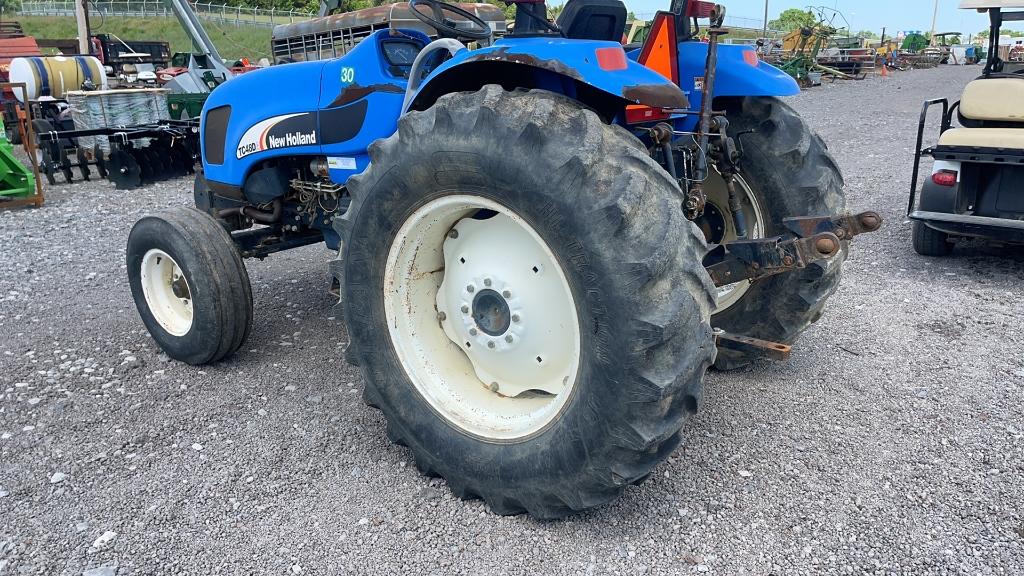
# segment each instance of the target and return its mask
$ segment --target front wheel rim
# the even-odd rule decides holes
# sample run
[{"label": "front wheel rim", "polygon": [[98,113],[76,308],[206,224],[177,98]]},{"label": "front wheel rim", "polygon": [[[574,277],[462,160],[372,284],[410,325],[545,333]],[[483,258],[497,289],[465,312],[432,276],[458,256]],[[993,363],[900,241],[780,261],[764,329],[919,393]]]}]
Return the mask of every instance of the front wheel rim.
[{"label": "front wheel rim", "polygon": [[557,419],[574,391],[580,361],[581,337],[575,301],[561,265],[541,236],[518,214],[497,202],[474,195],[451,195],[432,200],[415,211],[403,224],[389,250],[385,272],[384,308],[391,340],[404,369],[417,391],[433,410],[458,429],[486,440],[498,441],[519,439],[540,432]]},{"label": "front wheel rim", "polygon": [[181,337],[188,333],[193,323],[193,306],[191,289],[182,269],[172,257],[160,249],[151,249],[143,256],[140,266],[140,282],[147,305],[152,316],[165,331],[174,336]]}]

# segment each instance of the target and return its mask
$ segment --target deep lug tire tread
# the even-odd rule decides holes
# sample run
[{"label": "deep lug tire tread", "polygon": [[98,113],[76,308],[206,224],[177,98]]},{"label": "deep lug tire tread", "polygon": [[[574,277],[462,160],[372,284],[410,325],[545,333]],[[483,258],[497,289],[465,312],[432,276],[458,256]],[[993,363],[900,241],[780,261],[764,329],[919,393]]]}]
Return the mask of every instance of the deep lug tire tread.
[{"label": "deep lug tire tread", "polygon": [[[627,485],[640,481],[677,446],[684,417],[698,407],[704,373],[715,357],[715,349],[708,319],[713,306],[713,286],[701,263],[708,249],[699,230],[681,215],[674,183],[628,132],[603,124],[597,116],[562,96],[539,90],[508,92],[493,84],[477,92],[445,95],[427,111],[409,113],[400,120],[398,133],[370,146],[371,167],[347,182],[353,203],[337,227],[343,234],[345,272],[342,296],[353,361],[363,368],[366,400],[383,411],[391,440],[408,446],[421,473],[445,477],[457,497],[480,497],[498,514],[528,513],[539,518],[556,518],[615,499]],[[466,437],[432,414],[437,427],[447,427],[452,446],[426,445],[416,431],[422,424],[396,386],[412,387],[393,353],[387,329],[372,321],[371,302],[382,299],[371,280],[370,233],[383,208],[399,189],[419,190],[406,180],[423,177],[422,167],[433,154],[483,151],[483,173],[532,182],[542,173],[546,186],[531,185],[530,201],[542,209],[546,229],[570,229],[578,241],[550,246],[563,261],[585,262],[576,269],[589,306],[591,285],[615,304],[586,311],[594,319],[622,318],[615,326],[598,326],[595,334],[585,333],[583,347],[594,365],[621,374],[614,411],[607,408],[612,400],[581,395],[552,428],[572,445],[544,445],[538,454],[560,461],[556,471],[538,464],[514,478],[502,474],[513,468],[479,469],[467,474],[457,463],[456,442],[482,442]],[[533,450],[556,434],[550,429],[501,451],[521,463],[517,451]],[[592,368],[586,386],[608,385],[609,377]],[[528,166],[531,174],[499,168],[513,164]],[[386,254],[391,238],[376,238]],[[568,189],[580,197],[565,198]],[[361,215],[368,208],[375,216]]]},{"label": "deep lug tire tread", "polygon": [[[740,173],[753,190],[766,214],[766,236],[787,234],[781,219],[788,216],[841,214],[845,209],[843,179],[837,163],[824,142],[791,107],[776,98],[750,97],[724,100],[721,104],[728,112],[731,135],[745,133],[737,139],[742,151]],[[712,325],[731,333],[789,344],[793,343],[805,329],[820,318],[828,299],[838,289],[842,264],[848,254],[845,245],[840,254],[828,261],[815,263],[804,269],[769,277],[755,282],[743,297],[730,307],[712,316]],[[714,366],[719,369],[735,369],[751,363],[755,358],[732,350],[720,350]]]}]

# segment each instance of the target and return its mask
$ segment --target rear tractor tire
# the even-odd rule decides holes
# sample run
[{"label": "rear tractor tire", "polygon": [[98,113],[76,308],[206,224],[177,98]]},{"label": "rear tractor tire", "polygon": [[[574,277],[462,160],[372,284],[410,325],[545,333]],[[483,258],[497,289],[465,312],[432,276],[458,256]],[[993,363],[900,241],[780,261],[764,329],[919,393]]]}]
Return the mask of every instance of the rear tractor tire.
[{"label": "rear tractor tire", "polygon": [[215,362],[236,351],[245,340],[251,327],[253,303],[248,275],[239,253],[225,229],[210,216],[193,208],[178,207],[143,217],[132,227],[127,244],[127,268],[132,295],[143,322],[156,342],[170,358],[196,365]]},{"label": "rear tractor tire", "polygon": [[[785,217],[839,215],[845,211],[843,179],[838,166],[823,140],[811,130],[793,109],[776,98],[751,97],[716,101],[716,108],[725,107],[730,121],[729,132],[741,148],[739,167],[740,187],[752,195],[757,217],[747,216],[748,228],[756,229],[756,238],[789,234],[782,222]],[[838,288],[842,263],[848,254],[845,246],[839,254],[829,260],[814,263],[803,269],[744,283],[723,302],[724,289],[719,291],[720,304],[711,320],[713,326],[734,334],[788,344],[793,343],[804,330],[821,316],[827,300]],[[720,350],[714,367],[727,370],[741,367],[753,361],[754,357],[732,350]]]},{"label": "rear tractor tire", "polygon": [[629,133],[608,125],[573,100],[539,90],[508,92],[492,84],[475,93],[446,94],[432,108],[404,115],[395,134],[370,146],[370,169],[348,181],[353,206],[336,224],[343,237],[343,254],[332,268],[341,286],[341,305],[350,340],[347,356],[364,371],[364,401],[383,412],[391,440],[409,447],[421,472],[445,478],[457,497],[481,497],[495,513],[554,518],[609,502],[628,485],[641,481],[679,445],[681,424],[700,404],[703,376],[716,353],[708,319],[714,304],[713,288],[701,262],[707,249],[700,232],[679,211],[676,185]]}]

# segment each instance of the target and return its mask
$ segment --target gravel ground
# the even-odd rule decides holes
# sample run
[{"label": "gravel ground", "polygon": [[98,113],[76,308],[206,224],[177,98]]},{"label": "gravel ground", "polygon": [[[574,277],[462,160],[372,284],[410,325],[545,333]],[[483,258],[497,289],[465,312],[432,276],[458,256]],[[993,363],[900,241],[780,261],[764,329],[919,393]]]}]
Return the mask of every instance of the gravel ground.
[{"label": "gravel ground", "polygon": [[480,501],[457,501],[442,482],[419,476],[406,449],[388,444],[381,415],[361,404],[361,376],[340,359],[347,335],[331,317],[323,249],[314,246],[249,265],[257,309],[254,331],[243,351],[229,361],[199,370],[160,355],[137,317],[125,279],[124,246],[130,225],[147,210],[190,202],[190,183],[182,179],[123,194],[105,182],[53,187],[44,208],[0,213],[0,574],[340,574],[450,573],[481,574],[591,573],[838,574],[1019,574],[1024,572],[1024,331],[1024,253],[972,243],[943,260],[920,258],[912,250],[904,212],[918,109],[924,97],[954,96],[979,69],[944,68],[813,88],[791,101],[826,138],[845,172],[850,209],[877,209],[888,221],[882,232],[856,240],[841,288],[786,364],[761,364],[741,373],[709,373],[705,409],[687,424],[685,445],[648,480],[614,504],[558,523],[491,515]]}]

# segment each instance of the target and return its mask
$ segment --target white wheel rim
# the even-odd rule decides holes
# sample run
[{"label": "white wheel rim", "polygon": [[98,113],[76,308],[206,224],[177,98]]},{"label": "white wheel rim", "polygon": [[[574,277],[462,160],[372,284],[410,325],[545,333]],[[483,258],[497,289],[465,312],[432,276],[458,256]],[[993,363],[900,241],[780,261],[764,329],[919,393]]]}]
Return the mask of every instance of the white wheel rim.
[{"label": "white wheel rim", "polygon": [[[706,183],[705,191],[707,198],[707,202],[717,209],[724,217],[724,237],[726,241],[737,239],[734,223],[728,208],[728,193],[724,180],[716,170],[712,170]],[[766,226],[763,212],[759,203],[749,186],[740,175],[735,175],[735,184],[743,196],[741,203],[746,219],[748,230],[747,239],[764,238]],[[716,294],[716,307],[714,313],[719,313],[734,305],[745,295],[752,285],[751,279],[742,281],[718,287]]]},{"label": "white wheel rim", "polygon": [[180,267],[173,258],[160,249],[151,249],[143,256],[140,276],[143,293],[150,312],[164,330],[174,336],[183,336],[189,332],[193,321],[193,305],[190,287]]},{"label": "white wheel rim", "polygon": [[[385,273],[384,306],[390,337],[404,370],[420,394],[438,414],[463,431],[490,440],[512,440],[537,433],[558,417],[574,390],[580,356],[580,331],[575,303],[567,279],[549,247],[528,223],[508,208],[478,196],[456,195],[436,199],[416,210],[401,227],[389,251]],[[485,219],[473,219],[480,209],[497,213]]]}]

